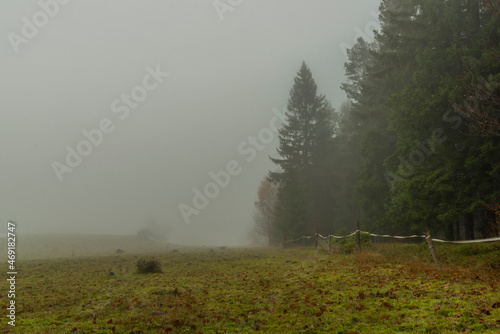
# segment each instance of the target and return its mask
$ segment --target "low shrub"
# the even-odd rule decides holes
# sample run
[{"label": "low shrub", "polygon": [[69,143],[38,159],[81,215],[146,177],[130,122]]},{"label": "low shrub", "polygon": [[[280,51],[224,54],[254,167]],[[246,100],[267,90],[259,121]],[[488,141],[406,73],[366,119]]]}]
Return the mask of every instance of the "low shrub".
[{"label": "low shrub", "polygon": [[[358,247],[357,244],[356,235],[347,238],[339,239],[335,239],[335,241],[334,242],[338,244],[341,251],[346,254],[351,254]],[[370,237],[369,235],[365,233],[361,233],[360,235],[360,239],[362,248],[368,246],[371,242]],[[341,236],[345,236],[349,234],[346,228],[342,229],[341,229],[336,233]]]},{"label": "low shrub", "polygon": [[153,258],[154,259],[141,259],[137,261],[136,265],[139,273],[161,273],[162,271],[160,263],[157,259]]}]

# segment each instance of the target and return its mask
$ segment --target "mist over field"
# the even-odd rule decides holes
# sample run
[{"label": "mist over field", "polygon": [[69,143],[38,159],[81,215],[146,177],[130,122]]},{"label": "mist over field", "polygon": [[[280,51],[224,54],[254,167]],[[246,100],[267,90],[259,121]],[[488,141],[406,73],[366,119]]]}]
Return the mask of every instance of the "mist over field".
[{"label": "mist over field", "polygon": [[496,0],[403,1],[399,0],[314,1],[282,0],[117,1],[38,0],[0,3],[0,92],[0,150],[2,158],[0,173],[0,221],[15,220],[18,234],[60,234],[133,235],[180,245],[279,245],[308,235],[350,234],[355,229],[383,235],[422,235],[425,231],[449,241],[500,237],[500,3]]},{"label": "mist over field", "polygon": [[494,333],[500,329],[500,0],[142,0],[24,0],[0,2],[0,201],[1,307],[4,313],[0,333],[269,333]]},{"label": "mist over field", "polygon": [[[252,214],[259,184],[268,171],[277,169],[268,156],[276,156],[277,133],[262,130],[280,126],[295,76],[303,61],[307,63],[322,94],[338,109],[347,98],[339,87],[344,80],[345,49],[353,46],[358,37],[372,38],[372,29],[377,29],[378,0],[335,1],[259,0],[233,2],[233,6],[218,6],[212,1],[94,1],[24,1],[3,1],[0,6],[0,87],[0,150],[2,157],[0,172],[0,221],[16,220],[18,234],[134,234],[152,222],[161,228],[170,243],[197,245],[247,245],[254,239]],[[218,186],[206,189],[213,198],[197,199],[197,190],[202,192],[209,182]]]}]

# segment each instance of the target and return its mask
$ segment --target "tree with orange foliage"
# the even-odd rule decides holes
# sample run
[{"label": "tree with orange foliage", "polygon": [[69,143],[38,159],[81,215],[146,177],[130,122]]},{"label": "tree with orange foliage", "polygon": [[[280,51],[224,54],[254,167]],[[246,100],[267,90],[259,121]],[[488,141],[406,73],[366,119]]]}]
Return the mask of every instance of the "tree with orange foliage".
[{"label": "tree with orange foliage", "polygon": [[274,245],[278,240],[277,229],[275,223],[275,213],[277,201],[277,187],[265,177],[261,182],[258,189],[258,200],[255,204],[255,208],[253,213],[253,217],[257,233],[268,238],[269,240],[269,245]]}]

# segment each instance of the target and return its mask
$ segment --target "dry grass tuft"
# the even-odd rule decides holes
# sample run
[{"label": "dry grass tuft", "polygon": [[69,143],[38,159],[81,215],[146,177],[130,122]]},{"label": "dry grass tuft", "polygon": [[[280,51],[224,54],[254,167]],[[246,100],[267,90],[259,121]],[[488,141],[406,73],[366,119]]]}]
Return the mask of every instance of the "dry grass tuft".
[{"label": "dry grass tuft", "polygon": [[137,261],[136,265],[138,272],[143,274],[146,273],[161,273],[162,271],[160,263],[157,259],[153,258],[154,259],[145,260],[147,259],[141,259]]}]

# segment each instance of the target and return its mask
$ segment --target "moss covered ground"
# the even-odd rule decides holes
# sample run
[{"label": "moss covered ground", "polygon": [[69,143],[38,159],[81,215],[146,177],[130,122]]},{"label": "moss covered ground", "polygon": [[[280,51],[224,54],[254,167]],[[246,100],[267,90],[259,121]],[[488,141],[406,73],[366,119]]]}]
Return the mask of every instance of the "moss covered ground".
[{"label": "moss covered ground", "polygon": [[[437,246],[443,260],[443,270],[436,270],[424,245],[379,245],[347,256],[336,251],[332,254],[308,248],[266,248],[262,249],[214,248],[167,250],[148,253],[19,261],[16,285],[16,327],[8,326],[6,317],[2,316],[2,333],[249,333],[256,332],[275,333],[500,333],[500,301],[498,261],[499,251],[498,246],[459,247]],[[137,260],[154,257],[160,262],[163,273],[137,274]],[[0,288],[2,307],[5,314],[8,301],[6,297],[7,286],[4,279]]]}]

